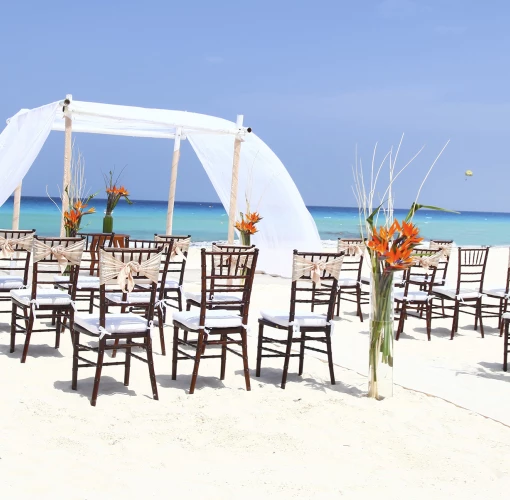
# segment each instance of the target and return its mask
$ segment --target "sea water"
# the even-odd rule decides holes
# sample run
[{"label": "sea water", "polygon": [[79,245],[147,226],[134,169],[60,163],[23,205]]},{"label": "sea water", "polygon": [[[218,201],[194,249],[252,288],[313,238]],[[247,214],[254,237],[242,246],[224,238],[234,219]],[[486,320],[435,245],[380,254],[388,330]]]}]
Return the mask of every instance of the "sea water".
[{"label": "sea water", "polygon": [[[414,222],[420,227],[421,235],[427,239],[453,239],[458,245],[510,245],[510,214],[490,212],[465,212],[458,214],[426,210],[421,210],[415,215]],[[228,217],[221,203],[176,202],[174,211],[173,234],[191,234],[194,242],[227,240]],[[130,234],[133,238],[152,238],[155,233],[165,233],[167,201],[151,201],[135,200],[131,206],[121,199],[114,212],[114,232]],[[316,223],[322,240],[335,240],[340,237],[359,237],[359,217],[357,208],[341,207],[317,207],[308,207]],[[46,197],[22,197],[21,206],[20,229],[36,229],[39,235],[58,235],[60,224],[60,212],[53,202]],[[105,200],[95,199],[89,205],[96,208],[96,213],[83,217],[83,232],[101,232],[105,204]],[[0,228],[10,228],[12,223],[12,197],[0,209]],[[401,220],[408,212],[404,210],[395,210],[395,216]],[[264,230],[264,219],[258,225],[260,231]]]}]

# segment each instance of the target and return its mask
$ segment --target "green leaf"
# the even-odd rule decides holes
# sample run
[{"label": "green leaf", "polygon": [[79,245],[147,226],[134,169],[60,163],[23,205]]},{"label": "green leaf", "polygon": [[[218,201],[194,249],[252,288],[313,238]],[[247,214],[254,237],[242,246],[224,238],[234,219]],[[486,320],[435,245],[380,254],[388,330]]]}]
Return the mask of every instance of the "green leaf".
[{"label": "green leaf", "polygon": [[373,211],[367,219],[367,221],[371,228],[373,229],[373,220],[375,216],[379,211],[382,206],[382,204],[381,204]]},{"label": "green leaf", "polygon": [[405,219],[404,218],[405,222],[407,222],[412,219],[412,218],[417,211],[423,208],[438,211],[460,214],[460,212],[455,211],[434,206],[424,205],[413,202],[409,211]]}]

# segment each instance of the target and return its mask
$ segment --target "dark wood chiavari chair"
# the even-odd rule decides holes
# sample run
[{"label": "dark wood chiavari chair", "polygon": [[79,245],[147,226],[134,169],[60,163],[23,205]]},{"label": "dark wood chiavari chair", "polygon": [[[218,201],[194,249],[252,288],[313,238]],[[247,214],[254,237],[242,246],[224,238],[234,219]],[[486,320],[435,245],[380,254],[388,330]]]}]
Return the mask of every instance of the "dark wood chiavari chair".
[{"label": "dark wood chiavari chair", "polygon": [[361,322],[363,322],[363,315],[361,306],[369,303],[368,299],[369,293],[362,289],[361,275],[363,266],[365,245],[363,239],[338,238],[338,252],[345,254],[342,266],[341,274],[338,281],[337,309],[336,314],[339,317],[340,309],[341,300],[357,304],[357,314]]},{"label": "dark wood chiavari chair", "polygon": [[[331,384],[335,385],[335,381],[331,343],[332,323],[337,293],[338,281],[344,253],[311,253],[294,251],[294,261],[289,312],[272,310],[260,310],[257,358],[256,376],[260,378],[262,358],[280,357],[284,359],[281,388],[285,389],[290,358],[299,357],[299,375],[303,374],[304,354],[306,349],[327,355],[330,375]],[[312,280],[313,276],[309,269],[302,270],[302,259],[316,266],[320,276],[320,293],[316,293],[319,286]],[[264,327],[268,327],[286,332],[286,339],[264,336]],[[307,341],[325,344],[326,350],[307,345]],[[299,344],[299,353],[291,354],[292,344]],[[301,304],[310,307],[309,311],[297,310],[296,306]],[[326,307],[325,313],[311,312],[317,307]],[[285,348],[284,352],[274,348],[282,344]]]},{"label": "dark wood chiavari chair", "polygon": [[[24,347],[20,362],[25,363],[32,334],[38,332],[56,331],[55,349],[58,349],[60,344],[60,335],[67,320],[72,324],[77,281],[84,244],[83,238],[43,238],[34,236],[32,258],[33,263],[32,274],[32,282],[30,288],[11,291],[12,310],[11,323],[11,354],[15,349],[15,334],[22,332],[26,334]],[[67,275],[67,291],[53,289],[55,283],[54,275],[59,272]],[[56,327],[35,329],[34,323],[36,319],[56,318]],[[18,320],[23,320],[23,324],[18,323]],[[18,313],[19,308],[23,313]]]},{"label": "dark wood chiavari chair", "polygon": [[[403,291],[398,290],[394,292],[394,299],[400,314],[396,335],[397,342],[404,328],[405,322],[408,316],[416,317],[421,319],[425,319],[426,323],[427,339],[431,341],[432,305],[432,289],[436,281],[436,273],[442,254],[441,250],[423,249],[416,249],[412,255],[414,262],[404,273],[404,287]],[[425,318],[422,317],[425,311]]]},{"label": "dark wood chiavari chair", "polygon": [[[93,312],[94,302],[99,293],[99,249],[107,247],[112,247],[115,237],[115,233],[78,233],[77,236],[85,240],[85,246],[80,267],[80,273],[78,277],[75,302],[78,304],[81,302],[86,302],[87,306],[83,311]],[[56,287],[63,290],[67,289],[65,282],[65,277],[55,275]]]},{"label": "dark wood chiavari chair", "polygon": [[[252,287],[258,255],[258,248],[240,253],[232,249],[224,251],[201,251],[201,300],[199,312],[187,311],[174,313],[173,318],[174,331],[173,344],[172,379],[176,380],[178,360],[194,360],[194,365],[189,394],[194,394],[201,359],[221,358],[220,380],[224,380],[227,351],[242,357],[245,377],[246,389],[250,391],[250,381],[248,365],[247,340],[248,317]],[[212,290],[216,293],[222,293],[241,296],[241,301],[234,300],[223,302],[225,309],[210,309],[210,294]],[[178,335],[180,330],[197,333],[197,340],[192,340]],[[221,354],[206,354],[208,346],[221,346]],[[232,349],[233,345],[241,346],[242,353]],[[233,305],[240,306],[240,311],[226,308]],[[186,346],[194,350],[194,355],[185,350]]]},{"label": "dark wood chiavari chair", "polygon": [[[10,292],[14,289],[25,288],[28,284],[32,239],[35,234],[35,230],[14,230],[0,229],[0,302],[11,302],[11,297]],[[0,312],[11,312],[11,308]]]},{"label": "dark wood chiavari chair", "polygon": [[[482,318],[482,306],[483,288],[489,247],[475,248],[467,248],[458,247],[458,262],[457,283],[455,288],[449,288],[446,286],[434,286],[432,290],[434,296],[442,300],[441,306],[433,306],[433,311],[437,311],[441,308],[442,313],[433,313],[438,317],[451,317],[452,321],[451,340],[458,329],[458,323],[460,312],[475,316],[475,320],[474,329],[477,330],[478,320],[480,323],[480,328],[482,339],[484,336],[484,332]],[[474,312],[467,310],[474,309]],[[452,312],[451,316],[448,311]]]},{"label": "dark wood chiavari chair", "polygon": [[[152,351],[151,330],[151,319],[154,315],[157,285],[162,254],[160,248],[105,248],[100,251],[100,275],[99,314],[75,313],[73,325],[73,354],[72,389],[77,390],[78,369],[85,367],[96,367],[91,405],[95,407],[98,394],[100,380],[103,366],[124,365],[124,385],[129,386],[131,358],[135,358],[148,364],[150,380],[154,399],[158,398]],[[132,306],[143,308],[146,312],[144,316],[131,312],[107,313],[110,302],[106,295],[113,289],[119,289],[123,295],[128,287],[130,274],[134,286],[129,291]],[[125,354],[125,361],[104,362],[105,351],[115,349],[123,350]],[[80,343],[80,334],[95,338],[99,341],[97,346]],[[84,352],[97,352],[97,360],[93,361],[82,356]],[[146,353],[146,359],[132,352],[132,348],[142,348]],[[149,293],[149,303],[144,299]],[[140,301],[135,300],[137,295],[141,297]],[[122,271],[124,277],[118,278]]]},{"label": "dark wood chiavari chair", "polygon": [[171,258],[168,266],[167,277],[165,281],[164,292],[164,297],[166,306],[175,308],[182,312],[183,304],[182,298],[183,294],[182,289],[187,260],[188,253],[191,240],[191,235],[184,236],[182,235],[169,235],[155,234],[155,241],[173,241],[173,248]]}]

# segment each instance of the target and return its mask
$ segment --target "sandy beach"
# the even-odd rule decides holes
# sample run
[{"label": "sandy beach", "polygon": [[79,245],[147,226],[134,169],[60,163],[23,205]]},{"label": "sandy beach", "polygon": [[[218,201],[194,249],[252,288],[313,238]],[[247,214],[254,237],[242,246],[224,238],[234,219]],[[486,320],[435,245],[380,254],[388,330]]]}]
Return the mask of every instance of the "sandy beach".
[{"label": "sandy beach", "polygon": [[[240,358],[228,357],[226,380],[220,381],[218,360],[207,360],[201,363],[196,393],[188,396],[192,364],[180,362],[177,381],[171,381],[171,356],[160,356],[159,341],[154,336],[155,364],[160,401],[153,401],[146,365],[133,361],[130,388],[122,385],[122,367],[104,368],[97,408],[89,405],[94,372],[80,369],[78,391],[71,391],[71,341],[68,333],[64,334],[59,351],[54,349],[52,333],[34,334],[26,365],[19,362],[23,336],[18,336],[16,353],[9,354],[9,315],[0,315],[0,370],[3,380],[3,408],[0,419],[0,471],[3,498],[70,498],[74,499],[157,498],[185,495],[189,498],[366,498],[370,495],[387,498],[492,498],[510,490],[510,397],[510,373],[502,372],[503,344],[494,319],[487,319],[485,339],[472,328],[471,317],[461,316],[459,335],[449,341],[450,320],[433,320],[432,342],[427,342],[424,322],[410,318],[395,350],[395,397],[379,402],[367,399],[368,306],[363,324],[355,315],[353,305],[342,304],[341,316],[336,320],[333,344],[337,386],[329,385],[327,366],[319,356],[306,355],[303,377],[297,377],[297,360],[292,360],[286,390],[279,389],[282,361],[264,360],[261,378],[255,378],[257,312],[263,308],[288,309],[290,280],[257,274],[252,298],[249,345],[252,391],[245,392]],[[497,248],[490,251],[486,285],[503,286],[509,249]],[[191,249],[184,287],[190,291],[199,290],[199,250]],[[453,277],[457,263],[452,258],[448,277]],[[167,351],[171,346],[171,333],[167,326]]]}]

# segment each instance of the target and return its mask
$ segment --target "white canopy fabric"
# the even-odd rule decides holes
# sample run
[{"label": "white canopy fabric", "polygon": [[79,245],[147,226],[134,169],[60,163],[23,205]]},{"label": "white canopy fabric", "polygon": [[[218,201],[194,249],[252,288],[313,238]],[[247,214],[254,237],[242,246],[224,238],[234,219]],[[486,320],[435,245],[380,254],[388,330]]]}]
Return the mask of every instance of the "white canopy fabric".
[{"label": "white canopy fabric", "polygon": [[[314,221],[307,209],[295,184],[282,163],[270,148],[254,134],[238,128],[234,122],[211,116],[180,111],[153,109],[76,101],[72,101],[66,114],[72,119],[72,132],[81,132],[139,137],[173,138],[178,129],[182,129],[182,137],[189,140],[212,183],[227,213],[229,209],[234,143],[235,137],[242,137],[244,141],[241,148],[237,205],[237,213],[246,211],[246,198],[250,203],[251,210],[259,212],[263,219],[258,225],[259,231],[252,240],[260,249],[258,269],[271,274],[291,276],[292,250],[318,251],[321,247],[319,235]],[[39,153],[51,130],[64,131],[64,115],[61,102],[56,102],[31,110],[22,110],[9,120],[7,126],[0,135],[0,205],[4,203],[20,183]]]}]

